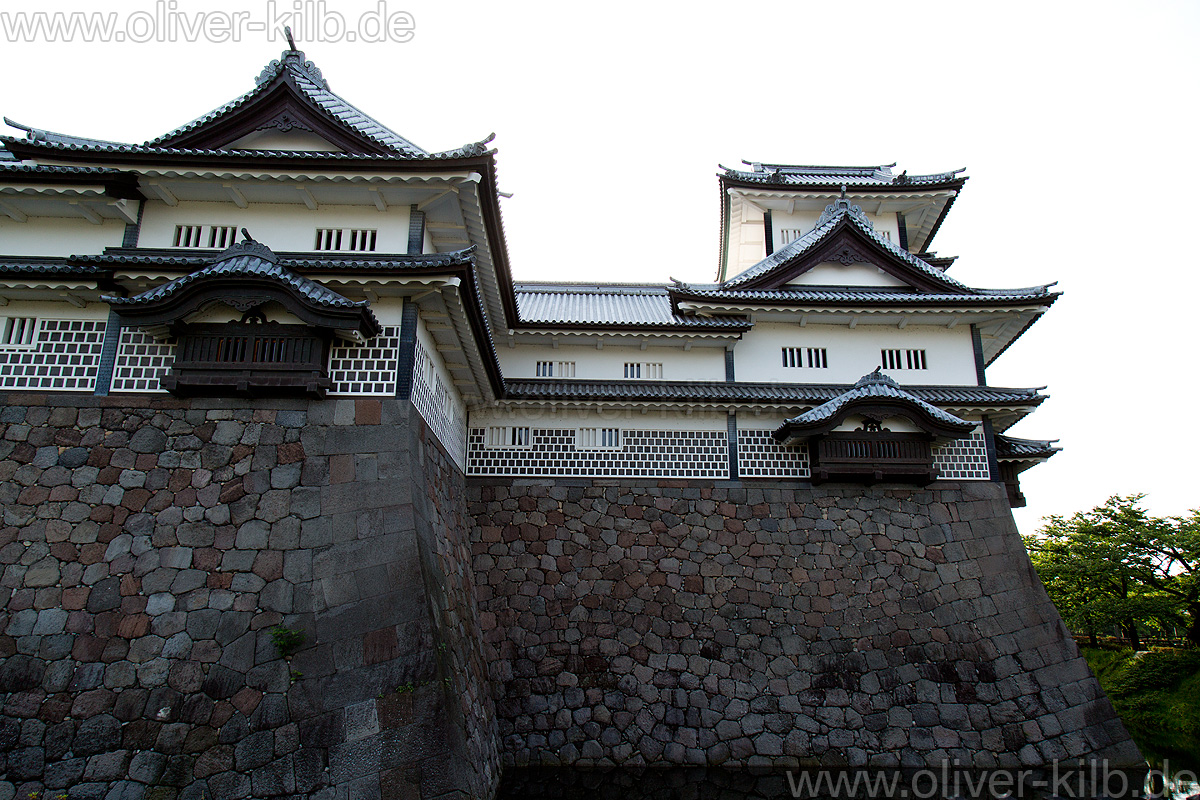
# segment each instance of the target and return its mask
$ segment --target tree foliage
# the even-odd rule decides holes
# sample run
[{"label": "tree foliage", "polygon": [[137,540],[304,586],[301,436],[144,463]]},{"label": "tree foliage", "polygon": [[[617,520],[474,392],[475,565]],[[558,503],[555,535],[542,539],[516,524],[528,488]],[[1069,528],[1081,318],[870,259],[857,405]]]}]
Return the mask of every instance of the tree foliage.
[{"label": "tree foliage", "polygon": [[1049,516],[1038,533],[1024,538],[1031,558],[1051,598],[1071,628],[1089,636],[1094,644],[1098,635],[1119,626],[1132,646],[1139,649],[1141,632],[1163,632],[1181,628],[1193,646],[1200,646],[1200,509],[1183,517],[1154,518],[1141,507],[1142,494],[1125,497],[1113,496],[1103,505],[1068,517]]}]

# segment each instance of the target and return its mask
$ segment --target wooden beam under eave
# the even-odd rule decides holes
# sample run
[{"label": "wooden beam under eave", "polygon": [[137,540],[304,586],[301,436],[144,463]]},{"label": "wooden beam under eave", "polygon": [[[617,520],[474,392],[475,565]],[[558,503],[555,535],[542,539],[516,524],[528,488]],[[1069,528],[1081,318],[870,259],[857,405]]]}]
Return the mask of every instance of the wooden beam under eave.
[{"label": "wooden beam under eave", "polygon": [[111,204],[116,213],[129,224],[137,224],[136,204],[132,201],[128,199],[118,199]]},{"label": "wooden beam under eave", "polygon": [[83,308],[88,304],[85,300],[77,295],[69,293],[64,293],[64,298],[72,305],[77,308]]},{"label": "wooden beam under eave", "polygon": [[458,187],[450,187],[417,204],[417,210],[422,211],[448,195],[458,193]]},{"label": "wooden beam under eave", "polygon": [[0,211],[19,223],[24,223],[28,221],[28,216],[14,205],[4,201],[0,201]]},{"label": "wooden beam under eave", "polygon": [[319,210],[319,205],[315,197],[307,187],[303,186],[298,186],[296,187],[308,209],[314,211]]},{"label": "wooden beam under eave", "polygon": [[77,200],[68,200],[69,205],[73,207],[86,219],[93,224],[98,225],[103,224],[103,218],[88,206]]},{"label": "wooden beam under eave", "polygon": [[374,203],[378,211],[385,212],[388,210],[388,205],[379,188],[375,187],[370,187],[369,189]]},{"label": "wooden beam under eave", "polygon": [[241,191],[230,183],[223,183],[222,186],[226,191],[232,201],[240,208],[244,209],[248,207],[248,203],[245,197]]},{"label": "wooden beam under eave", "polygon": [[160,200],[169,206],[174,207],[178,205],[178,199],[163,185],[154,181],[150,181],[147,185],[154,193],[158,195]]}]

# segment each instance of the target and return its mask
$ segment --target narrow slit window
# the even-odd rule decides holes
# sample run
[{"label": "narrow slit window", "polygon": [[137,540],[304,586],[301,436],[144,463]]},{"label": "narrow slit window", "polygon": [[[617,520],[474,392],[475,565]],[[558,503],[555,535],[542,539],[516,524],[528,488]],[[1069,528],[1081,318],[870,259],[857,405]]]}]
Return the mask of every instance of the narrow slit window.
[{"label": "narrow slit window", "polygon": [[624,377],[627,379],[646,379],[657,380],[663,378],[664,371],[662,363],[646,362],[626,362],[624,366]]},{"label": "narrow slit window", "polygon": [[333,251],[372,252],[376,250],[377,242],[377,229],[317,229],[314,249],[320,251]]},{"label": "narrow slit window", "polygon": [[536,377],[561,377],[568,378],[575,377],[575,362],[571,361],[538,361],[536,364],[535,373]]},{"label": "narrow slit window", "polygon": [[927,370],[926,350],[922,349],[882,349],[881,354],[881,367],[886,370]]},{"label": "narrow slit window", "polygon": [[236,241],[237,226],[221,225],[176,224],[172,247],[191,248],[224,249],[233,245]]},{"label": "narrow slit window", "polygon": [[10,347],[28,347],[33,346],[35,340],[37,325],[37,320],[33,317],[10,317],[4,319],[3,338],[0,344]]},{"label": "narrow slit window", "polygon": [[807,347],[783,347],[782,352],[782,363],[785,368],[799,368],[824,369],[828,367],[827,348]]},{"label": "narrow slit window", "polygon": [[494,426],[487,428],[486,446],[490,448],[519,447],[529,447],[531,440],[531,431],[529,427]]},{"label": "narrow slit window", "polygon": [[616,450],[621,448],[621,432],[619,428],[579,428],[576,433],[576,449],[601,450]]}]

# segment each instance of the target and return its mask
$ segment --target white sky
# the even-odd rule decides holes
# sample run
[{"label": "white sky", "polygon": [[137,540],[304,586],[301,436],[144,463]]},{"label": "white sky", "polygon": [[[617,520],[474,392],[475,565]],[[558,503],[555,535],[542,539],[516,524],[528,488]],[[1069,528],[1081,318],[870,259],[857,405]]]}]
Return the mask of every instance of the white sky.
[{"label": "white sky", "polygon": [[[1012,434],[1060,438],[1065,451],[1023,477],[1029,507],[1016,513],[1023,532],[1034,531],[1041,516],[1090,508],[1114,493],[1146,492],[1153,513],[1174,514],[1196,506],[1198,424],[1189,417],[1197,380],[1195,301],[1200,294],[1193,178],[1200,93],[1200,3],[828,2],[535,4],[388,0],[386,13],[410,12],[416,29],[410,43],[317,42],[301,31],[298,46],[322,69],[333,90],[426,149],[448,149],[496,131],[501,188],[516,194],[503,205],[508,243],[517,280],[712,281],[715,276],[718,234],[717,165],[749,160],[815,164],[897,164],[913,174],[967,167],[971,178],[933,244],[938,253],[961,256],[950,274],[975,287],[1018,287],[1058,280],[1066,296],[988,371],[989,384],[1049,387],[1050,399]],[[258,71],[285,46],[256,32],[235,43],[0,42],[0,112],[27,125],[122,141],[151,139],[252,88]],[[40,3],[27,10],[154,11],[154,2]],[[266,20],[270,4],[162,2],[184,13],[245,10]],[[376,2],[330,2],[327,6],[354,22]],[[295,8],[286,0],[273,6],[278,15]]]}]

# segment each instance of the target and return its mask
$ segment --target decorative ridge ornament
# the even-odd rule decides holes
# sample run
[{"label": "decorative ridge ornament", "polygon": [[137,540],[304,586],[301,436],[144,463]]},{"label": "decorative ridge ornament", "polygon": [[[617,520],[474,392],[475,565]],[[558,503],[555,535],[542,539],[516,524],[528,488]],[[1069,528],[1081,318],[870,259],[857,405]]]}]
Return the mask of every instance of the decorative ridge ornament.
[{"label": "decorative ridge ornament", "polygon": [[894,379],[883,373],[881,367],[877,367],[874,371],[860,378],[855,384],[855,388],[859,388],[870,385],[881,384],[898,388],[899,384]]},{"label": "decorative ridge ornament", "polygon": [[305,54],[301,51],[290,49],[282,53],[280,59],[274,60],[267,64],[255,79],[256,85],[260,86],[272,80],[284,69],[289,67],[298,72],[321,89],[330,91],[329,86],[320,69],[311,61],[305,60]]},{"label": "decorative ridge ornament", "polygon": [[847,214],[859,221],[870,230],[874,232],[874,225],[867,217],[860,206],[852,203],[849,199],[844,196],[847,187],[842,186],[843,196],[837,199],[831,204],[826,207],[817,221],[814,230],[835,219],[842,214]]},{"label": "decorative ridge ornament", "polygon": [[244,240],[235,243],[212,258],[209,263],[216,264],[240,256],[252,256],[273,264],[278,263],[279,258],[268,246],[253,239],[244,226],[241,230]]}]

